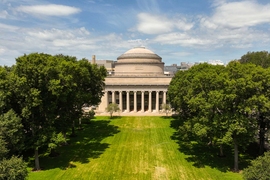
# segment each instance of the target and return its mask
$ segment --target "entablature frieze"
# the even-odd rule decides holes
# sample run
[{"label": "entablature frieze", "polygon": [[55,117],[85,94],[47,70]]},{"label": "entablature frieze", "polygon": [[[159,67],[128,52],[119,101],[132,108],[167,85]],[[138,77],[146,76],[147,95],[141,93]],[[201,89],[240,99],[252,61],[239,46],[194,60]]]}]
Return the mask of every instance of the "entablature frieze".
[{"label": "entablature frieze", "polygon": [[161,91],[159,92],[167,91],[169,85],[158,85],[152,86],[154,85],[138,86],[110,86],[106,85],[108,86],[105,86],[105,91],[123,91],[121,92],[126,91],[146,91],[144,92],[151,91]]}]

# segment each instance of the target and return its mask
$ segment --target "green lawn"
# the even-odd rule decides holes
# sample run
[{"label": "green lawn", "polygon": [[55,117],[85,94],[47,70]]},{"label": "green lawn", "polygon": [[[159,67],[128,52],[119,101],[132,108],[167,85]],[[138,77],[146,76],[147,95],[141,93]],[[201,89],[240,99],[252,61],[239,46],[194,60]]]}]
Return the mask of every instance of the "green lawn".
[{"label": "green lawn", "polygon": [[[204,179],[211,180],[242,179],[242,175],[228,171],[228,157],[224,158],[220,158],[210,153],[208,158],[205,154],[201,154],[202,161],[195,152],[188,152],[192,149],[186,146],[180,147],[179,142],[174,139],[176,131],[171,126],[174,119],[158,117],[121,117],[110,120],[106,117],[97,117],[97,119],[92,120],[90,124],[85,125],[84,130],[78,132],[78,137],[70,139],[70,145],[59,148],[60,156],[53,158],[45,156],[40,158],[41,167],[44,169],[38,172],[30,172],[29,179],[37,180],[70,179],[78,179],[101,180],[106,179],[110,180],[115,179],[120,180],[124,179],[131,180],[167,179],[194,180]],[[194,150],[193,151],[201,153],[202,149]],[[30,166],[34,166],[30,162]]]}]

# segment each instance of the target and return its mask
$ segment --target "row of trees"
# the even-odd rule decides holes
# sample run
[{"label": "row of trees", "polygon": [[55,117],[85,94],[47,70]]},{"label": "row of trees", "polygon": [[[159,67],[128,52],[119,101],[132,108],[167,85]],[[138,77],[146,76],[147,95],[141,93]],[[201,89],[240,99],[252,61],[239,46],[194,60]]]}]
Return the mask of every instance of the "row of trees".
[{"label": "row of trees", "polygon": [[0,135],[0,140],[4,140],[5,144],[4,148],[8,148],[10,157],[14,154],[21,155],[23,151],[30,150],[34,150],[35,160],[35,169],[40,170],[38,150],[42,147],[52,146],[52,143],[58,141],[56,140],[60,133],[65,139],[67,132],[71,130],[74,135],[74,125],[76,120],[79,120],[83,114],[82,107],[86,105],[97,105],[100,101],[103,94],[104,83],[104,79],[106,75],[106,69],[89,63],[87,59],[78,60],[74,57],[61,55],[54,55],[34,53],[22,56],[16,59],[16,64],[11,67],[0,67],[0,114],[1,118],[0,125],[0,132],[5,133]]},{"label": "row of trees", "polygon": [[[168,91],[168,97],[173,109],[178,111],[183,121],[183,126],[179,126],[180,130],[187,139],[190,136],[196,137],[198,141],[219,145],[220,147],[220,155],[223,156],[223,145],[226,144],[232,145],[234,152],[234,170],[238,172],[238,156],[239,146],[246,147],[250,142],[254,142],[258,137],[260,146],[259,154],[263,154],[264,150],[266,131],[269,126],[270,108],[270,69],[259,65],[266,63],[270,56],[267,52],[258,52],[256,53],[249,53],[243,56],[240,61],[232,61],[226,67],[207,64],[196,65],[187,71],[179,71],[171,81]],[[250,59],[256,59],[257,56],[259,66],[248,63]],[[253,63],[257,62],[254,60]]]}]

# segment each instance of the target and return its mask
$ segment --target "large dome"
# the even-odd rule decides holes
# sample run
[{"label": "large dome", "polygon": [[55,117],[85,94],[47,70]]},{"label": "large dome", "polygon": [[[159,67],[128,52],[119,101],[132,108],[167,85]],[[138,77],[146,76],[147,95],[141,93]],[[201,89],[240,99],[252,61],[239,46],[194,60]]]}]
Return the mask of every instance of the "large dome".
[{"label": "large dome", "polygon": [[130,63],[135,62],[133,63],[139,62],[150,63],[157,62],[161,62],[161,60],[162,58],[150,50],[145,48],[146,47],[138,47],[131,49],[126,52],[117,58],[117,59],[119,63],[124,62],[128,62]]},{"label": "large dome", "polygon": [[115,75],[134,75],[138,76],[142,75],[143,76],[148,75],[146,76],[153,75],[163,75],[164,73],[164,63],[162,62],[162,58],[150,50],[145,48],[146,47],[138,47],[131,49],[126,52],[117,58],[117,62],[115,64]]}]

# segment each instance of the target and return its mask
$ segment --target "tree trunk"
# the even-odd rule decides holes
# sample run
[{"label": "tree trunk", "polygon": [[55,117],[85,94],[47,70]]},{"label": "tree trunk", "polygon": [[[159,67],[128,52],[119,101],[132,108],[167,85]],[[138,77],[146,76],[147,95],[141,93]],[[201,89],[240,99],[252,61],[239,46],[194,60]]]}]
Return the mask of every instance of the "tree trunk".
[{"label": "tree trunk", "polygon": [[65,140],[64,145],[68,145],[66,138],[66,132],[62,132],[63,135]]},{"label": "tree trunk", "polygon": [[38,148],[36,148],[35,151],[35,170],[40,170],[39,157],[38,152]]},{"label": "tree trunk", "polygon": [[237,172],[239,171],[238,162],[238,144],[236,139],[234,136],[233,140],[234,144],[234,171]]},{"label": "tree trunk", "polygon": [[266,124],[263,120],[263,119],[260,120],[260,124],[259,139],[260,137],[259,142],[259,155],[262,155],[264,152],[265,138],[265,128]]},{"label": "tree trunk", "polygon": [[75,121],[73,119],[72,131],[71,136],[73,137],[77,136],[75,134]]},{"label": "tree trunk", "polygon": [[223,145],[221,143],[220,148],[220,152],[219,156],[222,157],[224,157],[223,149]]},{"label": "tree trunk", "polygon": [[81,123],[81,118],[79,118],[79,130],[83,129],[82,128]]}]

